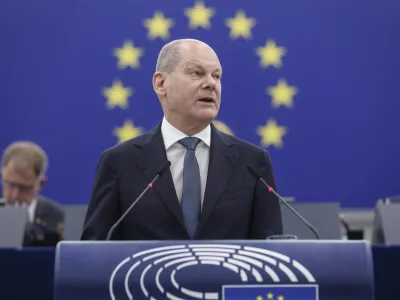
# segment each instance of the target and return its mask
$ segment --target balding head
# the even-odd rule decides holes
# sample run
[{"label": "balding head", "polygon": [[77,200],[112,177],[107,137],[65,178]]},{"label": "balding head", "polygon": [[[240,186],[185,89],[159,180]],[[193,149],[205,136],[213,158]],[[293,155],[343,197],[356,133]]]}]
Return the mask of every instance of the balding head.
[{"label": "balding head", "polygon": [[156,66],[156,72],[167,72],[169,73],[175,70],[176,66],[178,65],[181,60],[183,54],[186,50],[192,46],[198,46],[202,45],[211,49],[211,47],[205,43],[199,40],[193,39],[179,39],[172,41],[163,46],[159,53]]},{"label": "balding head", "polygon": [[188,135],[192,135],[201,131],[217,116],[219,110],[221,91],[221,82],[222,68],[217,55],[213,49],[205,43],[197,40],[189,39],[184,39],[180,40],[176,40],[165,45],[161,50],[158,58],[156,70],[153,76],[153,87],[161,103],[166,120],[176,128]]}]

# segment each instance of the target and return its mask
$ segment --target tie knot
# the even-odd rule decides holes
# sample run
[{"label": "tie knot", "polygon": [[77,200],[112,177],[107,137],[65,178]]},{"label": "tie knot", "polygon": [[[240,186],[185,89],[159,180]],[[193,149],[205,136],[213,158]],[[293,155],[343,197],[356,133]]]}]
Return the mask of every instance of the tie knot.
[{"label": "tie knot", "polygon": [[201,140],[195,137],[187,137],[182,139],[178,142],[181,144],[188,150],[195,150],[200,141]]}]

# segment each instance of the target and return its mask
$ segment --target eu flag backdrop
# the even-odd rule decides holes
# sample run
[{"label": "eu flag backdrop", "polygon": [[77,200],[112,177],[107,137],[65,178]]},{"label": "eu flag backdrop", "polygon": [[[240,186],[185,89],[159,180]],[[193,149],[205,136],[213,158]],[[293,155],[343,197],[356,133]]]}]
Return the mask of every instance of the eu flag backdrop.
[{"label": "eu flag backdrop", "polygon": [[279,191],[284,196],[295,197],[297,201],[339,201],[345,207],[371,207],[378,198],[399,194],[400,154],[399,123],[400,103],[398,93],[400,82],[400,3],[396,1],[361,0],[345,1],[191,1],[185,0],[169,1],[97,0],[41,1],[3,0],[0,4],[0,109],[0,149],[17,140],[33,140],[47,151],[50,160],[49,181],[42,193],[64,204],[88,203],[97,161],[102,151],[154,127],[163,116],[151,83],[158,52],[164,43],[179,38],[196,38],[204,41],[215,49],[223,66],[221,109],[216,124],[222,129],[268,150],[271,156]]}]

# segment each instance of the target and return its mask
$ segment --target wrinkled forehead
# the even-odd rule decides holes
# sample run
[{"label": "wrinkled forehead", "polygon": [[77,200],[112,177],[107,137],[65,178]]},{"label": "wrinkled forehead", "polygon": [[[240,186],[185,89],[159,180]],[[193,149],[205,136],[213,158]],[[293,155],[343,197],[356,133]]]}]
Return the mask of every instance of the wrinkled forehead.
[{"label": "wrinkled forehead", "polygon": [[214,50],[208,46],[200,44],[201,45],[185,45],[182,49],[182,57],[181,61],[179,65],[181,68],[196,67],[201,67],[208,70],[214,70],[218,69],[218,70],[222,71],[222,67],[218,57]]}]

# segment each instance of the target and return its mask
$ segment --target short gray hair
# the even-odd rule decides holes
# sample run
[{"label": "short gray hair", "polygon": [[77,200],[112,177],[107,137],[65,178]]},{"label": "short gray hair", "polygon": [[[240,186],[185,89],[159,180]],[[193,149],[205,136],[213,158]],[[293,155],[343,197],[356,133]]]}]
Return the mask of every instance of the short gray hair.
[{"label": "short gray hair", "polygon": [[163,46],[160,52],[159,53],[156,66],[156,72],[172,72],[180,62],[182,55],[182,47],[183,40],[175,40]]},{"label": "short gray hair", "polygon": [[18,165],[25,167],[32,168],[37,177],[43,176],[46,171],[48,166],[48,158],[44,150],[38,145],[32,142],[26,141],[19,141],[13,143],[6,148],[3,154],[2,161],[2,169],[6,168],[6,167],[10,161],[15,159]]}]

